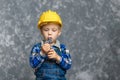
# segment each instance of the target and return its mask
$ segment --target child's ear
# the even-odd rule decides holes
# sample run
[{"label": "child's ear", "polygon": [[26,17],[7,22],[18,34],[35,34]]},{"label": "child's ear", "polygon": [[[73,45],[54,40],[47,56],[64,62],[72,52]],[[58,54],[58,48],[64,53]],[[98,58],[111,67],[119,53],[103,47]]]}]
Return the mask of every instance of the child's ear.
[{"label": "child's ear", "polygon": [[61,31],[59,31],[58,36],[62,35],[61,34]]}]

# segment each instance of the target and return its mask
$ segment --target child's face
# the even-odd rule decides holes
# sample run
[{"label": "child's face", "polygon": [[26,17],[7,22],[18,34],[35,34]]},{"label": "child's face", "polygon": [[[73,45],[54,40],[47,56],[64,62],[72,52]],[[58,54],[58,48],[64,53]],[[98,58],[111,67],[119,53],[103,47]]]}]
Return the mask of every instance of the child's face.
[{"label": "child's face", "polygon": [[53,44],[56,40],[58,36],[59,37],[61,33],[61,29],[59,25],[52,23],[49,24],[42,27],[41,32],[44,38],[44,40],[48,40],[48,38],[52,38],[52,40]]}]

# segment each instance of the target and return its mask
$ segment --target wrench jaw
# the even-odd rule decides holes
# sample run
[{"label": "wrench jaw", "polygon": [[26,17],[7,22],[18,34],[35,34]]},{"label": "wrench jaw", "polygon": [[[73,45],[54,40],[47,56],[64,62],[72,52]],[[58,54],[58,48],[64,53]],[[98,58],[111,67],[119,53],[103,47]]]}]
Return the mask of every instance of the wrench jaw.
[{"label": "wrench jaw", "polygon": [[49,39],[45,41],[45,43],[52,44],[52,38],[50,37],[47,38]]}]

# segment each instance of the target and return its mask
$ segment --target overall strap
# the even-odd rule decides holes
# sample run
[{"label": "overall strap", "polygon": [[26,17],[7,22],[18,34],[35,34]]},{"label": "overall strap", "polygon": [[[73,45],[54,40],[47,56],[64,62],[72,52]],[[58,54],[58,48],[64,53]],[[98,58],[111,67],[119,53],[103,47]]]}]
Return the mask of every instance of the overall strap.
[{"label": "overall strap", "polygon": [[38,43],[39,48],[41,48],[41,43]]},{"label": "overall strap", "polygon": [[61,51],[62,53],[66,53],[66,46],[64,44],[60,44]]}]

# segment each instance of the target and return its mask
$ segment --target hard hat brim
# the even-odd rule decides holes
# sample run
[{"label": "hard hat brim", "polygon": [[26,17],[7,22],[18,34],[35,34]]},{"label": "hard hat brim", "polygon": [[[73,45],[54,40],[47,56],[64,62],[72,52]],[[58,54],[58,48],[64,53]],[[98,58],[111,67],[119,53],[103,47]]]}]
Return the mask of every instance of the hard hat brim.
[{"label": "hard hat brim", "polygon": [[38,28],[40,29],[44,26],[49,24],[52,23],[59,25],[61,28],[62,26],[63,25],[55,21],[50,21],[48,22],[44,22],[40,24],[38,24]]}]

